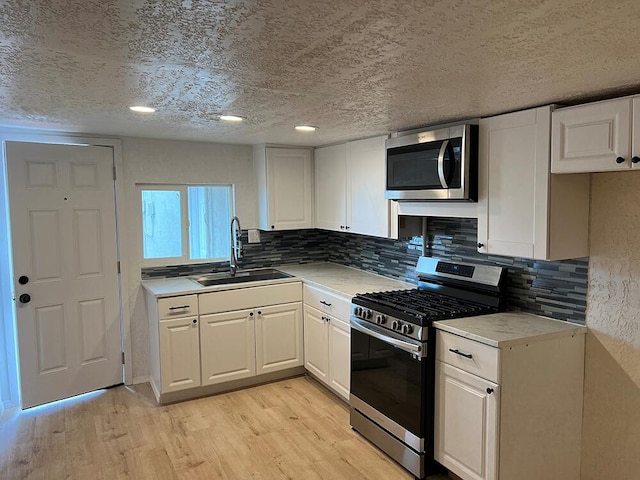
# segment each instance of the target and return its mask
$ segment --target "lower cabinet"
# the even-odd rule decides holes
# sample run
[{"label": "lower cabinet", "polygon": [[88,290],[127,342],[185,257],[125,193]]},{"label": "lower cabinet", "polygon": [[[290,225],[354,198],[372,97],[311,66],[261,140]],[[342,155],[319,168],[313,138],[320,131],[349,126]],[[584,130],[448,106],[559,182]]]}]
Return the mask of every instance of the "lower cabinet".
[{"label": "lower cabinet", "polygon": [[262,307],[201,316],[200,350],[203,385],[211,385],[277,371],[303,365],[302,302],[288,304]]},{"label": "lower cabinet", "polygon": [[[224,383],[270,374],[267,379],[281,378],[291,373],[301,373],[304,362],[303,343],[302,282],[284,283],[158,298],[147,289],[145,297],[148,312],[150,345],[150,382],[156,398],[160,402],[190,398],[188,390],[195,389],[193,396],[225,389]],[[180,394],[164,396],[183,390]],[[229,384],[234,389],[239,384]],[[196,389],[213,385],[217,387]],[[244,380],[249,385],[252,380]]]},{"label": "lower cabinet", "polygon": [[585,335],[572,333],[523,338],[516,343],[497,347],[438,330],[436,334],[435,437],[434,455],[436,460],[463,480],[533,480],[559,478],[566,480],[580,480],[582,405]]},{"label": "lower cabinet", "polygon": [[163,392],[171,392],[199,386],[201,385],[199,350],[199,335],[198,316],[167,320],[160,320],[159,325],[160,361],[160,387]]},{"label": "lower cabinet", "polygon": [[436,426],[437,448],[436,456],[439,462],[456,472],[465,472],[464,478],[478,480],[493,479],[497,478],[496,472],[497,456],[497,427],[499,403],[499,386],[493,383],[442,362],[438,361],[436,365],[438,422]]},{"label": "lower cabinet", "polygon": [[255,352],[255,332],[254,311],[250,309],[201,316],[200,339],[201,366],[203,385],[210,385],[250,377],[256,375]]},{"label": "lower cabinet", "polygon": [[346,400],[349,398],[350,368],[350,328],[348,323],[342,321],[311,306],[304,304],[304,328],[305,368],[315,377],[324,383]]}]

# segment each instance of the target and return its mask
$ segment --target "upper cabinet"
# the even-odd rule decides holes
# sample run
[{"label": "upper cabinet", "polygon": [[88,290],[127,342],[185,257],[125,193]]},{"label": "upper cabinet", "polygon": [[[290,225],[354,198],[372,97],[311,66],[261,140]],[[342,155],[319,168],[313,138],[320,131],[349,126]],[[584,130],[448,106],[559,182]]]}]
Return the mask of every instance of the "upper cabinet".
[{"label": "upper cabinet", "polygon": [[322,147],[315,150],[315,224],[317,228],[383,237],[388,237],[390,229],[390,202],[385,199],[385,136],[381,136],[327,147]]},{"label": "upper cabinet", "polygon": [[313,227],[313,203],[311,150],[279,147],[267,147],[258,144],[254,149],[254,159],[256,167],[258,190],[259,228],[263,230],[285,230],[309,228]]},{"label": "upper cabinet", "polygon": [[551,107],[547,106],[480,120],[478,228],[478,251],[483,253],[544,260],[553,260],[584,257],[588,255],[589,175],[550,175],[550,141]]},{"label": "upper cabinet", "polygon": [[552,173],[571,173],[628,170],[632,168],[640,168],[640,97],[602,101],[590,104],[560,109],[553,112],[552,129]]}]

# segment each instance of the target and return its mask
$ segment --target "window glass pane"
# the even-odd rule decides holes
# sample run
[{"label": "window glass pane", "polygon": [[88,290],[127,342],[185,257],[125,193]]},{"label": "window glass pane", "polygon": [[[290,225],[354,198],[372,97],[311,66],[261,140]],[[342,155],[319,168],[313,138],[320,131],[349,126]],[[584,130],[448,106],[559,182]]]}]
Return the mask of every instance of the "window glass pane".
[{"label": "window glass pane", "polygon": [[143,237],[143,259],[157,258],[182,257],[182,245],[181,192],[174,190],[142,190],[142,215]]},{"label": "window glass pane", "polygon": [[190,233],[190,259],[212,259],[229,258],[230,252],[231,186],[189,186],[188,191],[188,202]]}]

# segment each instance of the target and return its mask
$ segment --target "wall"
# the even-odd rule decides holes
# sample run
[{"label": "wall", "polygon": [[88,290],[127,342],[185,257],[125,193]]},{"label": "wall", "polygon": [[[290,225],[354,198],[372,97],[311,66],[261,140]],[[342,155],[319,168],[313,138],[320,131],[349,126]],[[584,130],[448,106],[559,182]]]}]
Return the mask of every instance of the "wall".
[{"label": "wall", "polygon": [[588,306],[586,320],[589,329],[586,345],[582,480],[638,478],[640,470],[640,251],[638,240],[640,232],[640,206],[637,201],[640,190],[640,171],[592,174],[591,234]]},{"label": "wall", "polygon": [[129,290],[125,295],[129,302],[131,321],[131,333],[133,372],[134,381],[142,380],[148,375],[149,355],[148,323],[142,290],[140,286],[141,274],[140,260],[141,256],[140,208],[136,188],[136,183],[211,183],[236,184],[236,213],[241,219],[244,228],[254,228],[257,224],[257,199],[255,191],[256,183],[251,146],[129,138],[122,138],[124,171],[122,175],[125,191],[126,218],[120,219],[119,228],[122,240],[127,244],[129,258],[124,259]]},{"label": "wall", "polygon": [[[546,262],[479,254],[476,249],[477,229],[476,219],[430,218],[427,227],[428,242],[427,255],[454,260],[505,266],[508,270],[507,297],[509,309],[518,309],[559,319],[583,323],[585,318],[588,264],[586,259],[555,262]],[[258,245],[247,244],[244,231],[244,256],[241,262],[241,268],[257,268],[315,261],[329,261],[414,283],[418,282],[414,270],[422,249],[422,240],[419,236],[408,240],[395,240],[319,230],[299,230],[301,231],[262,232],[262,243]],[[143,276],[148,278],[228,270],[228,263],[143,269]]]}]

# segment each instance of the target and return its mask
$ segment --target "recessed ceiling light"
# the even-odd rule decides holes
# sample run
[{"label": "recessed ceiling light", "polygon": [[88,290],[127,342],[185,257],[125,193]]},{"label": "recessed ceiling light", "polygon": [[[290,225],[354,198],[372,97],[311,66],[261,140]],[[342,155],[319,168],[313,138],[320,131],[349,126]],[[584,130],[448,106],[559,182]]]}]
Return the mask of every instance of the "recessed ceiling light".
[{"label": "recessed ceiling light", "polygon": [[295,126],[295,128],[297,131],[306,132],[311,132],[316,131],[319,127],[308,125],[297,125],[299,126]]},{"label": "recessed ceiling light", "polygon": [[145,106],[130,106],[129,109],[135,112],[140,113],[152,113],[156,112],[156,109],[151,107]]},{"label": "recessed ceiling light", "polygon": [[240,116],[234,115],[221,115],[219,116],[220,120],[232,122],[242,122],[245,118]]}]

